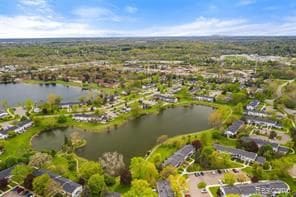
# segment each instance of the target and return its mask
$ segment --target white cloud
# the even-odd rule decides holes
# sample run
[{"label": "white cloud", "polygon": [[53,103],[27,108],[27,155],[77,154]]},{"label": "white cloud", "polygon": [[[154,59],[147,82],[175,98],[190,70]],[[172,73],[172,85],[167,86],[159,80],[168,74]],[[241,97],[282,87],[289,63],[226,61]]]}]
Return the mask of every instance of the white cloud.
[{"label": "white cloud", "polygon": [[82,19],[93,19],[99,21],[110,21],[119,22],[121,21],[121,17],[117,15],[111,10],[106,8],[100,7],[81,7],[74,10],[73,13],[75,15]]},{"label": "white cloud", "polygon": [[53,17],[55,14],[53,10],[49,4],[47,0],[18,0],[18,6],[22,11],[25,15],[41,15],[49,17]]},{"label": "white cloud", "polygon": [[50,18],[42,16],[29,16],[25,15],[13,16],[0,16],[0,38],[27,38],[58,37],[101,37],[136,36],[205,36],[214,35],[237,36],[258,35],[256,36],[265,35],[269,36],[286,35],[296,35],[296,17],[289,17],[277,23],[253,23],[244,19],[230,19],[226,20],[222,19],[200,17],[193,21],[188,23],[172,26],[150,27],[138,29],[123,30],[98,28],[86,22],[81,22],[73,20],[68,21],[62,18]]},{"label": "white cloud", "polygon": [[126,12],[130,14],[133,14],[137,12],[138,10],[138,8],[133,6],[126,6],[125,9]]}]

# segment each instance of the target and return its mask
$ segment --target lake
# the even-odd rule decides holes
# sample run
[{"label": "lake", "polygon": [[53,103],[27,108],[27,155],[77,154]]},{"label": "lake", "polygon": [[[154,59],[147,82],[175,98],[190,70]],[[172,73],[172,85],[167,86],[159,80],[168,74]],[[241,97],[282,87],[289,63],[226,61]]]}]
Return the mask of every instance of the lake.
[{"label": "lake", "polygon": [[208,129],[211,127],[208,121],[208,117],[213,110],[211,107],[196,105],[188,107],[179,107],[166,109],[158,114],[154,114],[148,115],[129,121],[125,124],[117,128],[111,129],[108,133],[107,131],[98,133],[92,132],[86,132],[80,129],[75,128],[59,129],[41,133],[41,134],[33,138],[32,143],[34,149],[39,151],[52,149],[55,150],[60,150],[64,140],[64,135],[69,136],[72,132],[77,131],[87,140],[87,145],[84,147],[76,151],[78,155],[91,160],[96,160],[105,152],[109,152],[116,151],[124,155],[125,161],[129,162],[129,159],[135,156],[144,156],[156,143],[157,138],[162,135],[167,135],[170,137],[182,134],[190,133]]},{"label": "lake", "polygon": [[32,84],[19,83],[15,84],[0,84],[0,101],[4,100],[8,101],[8,104],[13,106],[18,104],[20,103],[24,103],[25,100],[30,98],[31,99],[36,102],[40,101],[41,100],[45,101],[47,99],[48,95],[53,93],[62,97],[62,102],[67,102],[78,101],[81,96],[87,93],[87,91],[83,91],[81,88],[77,87],[70,87],[62,85],[56,84],[58,85],[46,85]]}]

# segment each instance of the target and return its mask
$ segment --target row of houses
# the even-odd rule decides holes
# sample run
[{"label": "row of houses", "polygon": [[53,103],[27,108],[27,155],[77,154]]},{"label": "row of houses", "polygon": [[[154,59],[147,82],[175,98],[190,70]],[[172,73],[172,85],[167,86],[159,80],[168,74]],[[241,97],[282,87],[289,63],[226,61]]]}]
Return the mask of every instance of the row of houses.
[{"label": "row of houses", "polygon": [[244,118],[246,122],[246,123],[251,124],[259,125],[260,126],[271,127],[280,129],[282,128],[280,124],[276,121],[270,119],[258,117],[252,116],[245,116]]},{"label": "row of houses", "polygon": [[173,197],[175,196],[174,193],[171,188],[170,183],[166,180],[159,180],[156,184],[156,188],[158,193],[158,197]]},{"label": "row of houses", "polygon": [[238,149],[221,145],[217,144],[212,145],[214,146],[214,147],[217,151],[226,153],[231,154],[232,157],[236,159],[238,159],[248,164],[250,163],[254,163],[254,162],[258,163],[262,165],[265,163],[266,159],[263,157],[257,155],[257,153],[255,153],[247,151],[240,149]]},{"label": "row of houses", "polygon": [[206,96],[199,95],[195,95],[193,98],[193,99],[201,101],[212,102],[216,101],[215,100],[215,98],[214,97]]},{"label": "row of houses", "polygon": [[281,154],[287,154],[289,152],[289,148],[284,146],[281,146],[280,144],[273,142],[272,142],[258,138],[254,137],[249,137],[245,136],[240,139],[244,142],[251,142],[251,141],[255,142],[258,147],[259,148],[266,145],[270,145],[272,148],[274,152],[277,152]]},{"label": "row of houses", "polygon": [[0,118],[4,118],[9,115],[6,111],[0,109]]},{"label": "row of houses", "polygon": [[252,110],[250,111],[256,110],[257,106],[258,107],[260,103],[260,101],[256,100],[254,100],[250,102],[246,107],[247,110]]},{"label": "row of houses", "polygon": [[9,135],[10,132],[14,132],[18,134],[24,133],[25,131],[33,125],[33,122],[30,120],[27,120],[20,122],[16,125],[5,129],[0,131],[0,139],[6,139]]},{"label": "row of houses", "polygon": [[171,156],[163,162],[162,166],[164,167],[170,165],[176,167],[178,167],[184,163],[186,159],[193,155],[195,151],[195,148],[190,144],[183,146],[182,148],[177,151]]},{"label": "row of houses", "polygon": [[178,99],[172,95],[170,94],[162,94],[156,93],[158,94],[153,95],[153,98],[157,100],[159,100],[170,103],[174,103],[178,102]]},{"label": "row of houses", "polygon": [[243,113],[249,116],[263,117],[261,118],[266,117],[268,116],[265,112],[256,110],[248,110]]},{"label": "row of houses", "polygon": [[289,185],[282,181],[278,180],[273,180],[275,181],[267,181],[255,183],[245,184],[240,184],[232,186],[221,186],[220,189],[220,195],[221,197],[225,197],[232,194],[241,196],[242,197],[250,197],[254,195],[266,196],[270,196],[273,197],[283,193],[289,193],[290,190]]},{"label": "row of houses", "polygon": [[[59,175],[43,169],[35,169],[32,174],[36,177],[40,176],[44,174],[48,174],[53,180],[60,184],[62,190],[61,192],[67,196],[73,197],[77,197],[81,196],[83,189],[82,185],[79,184],[63,177]],[[8,179],[8,180],[12,178],[11,171],[12,173],[13,167],[12,167],[1,171],[0,172],[0,180]]]},{"label": "row of houses", "polygon": [[74,114],[73,117],[74,120],[82,122],[98,122],[105,123],[111,120],[113,118],[111,117],[106,114],[100,116],[93,114]]},{"label": "row of houses", "polygon": [[224,133],[227,137],[231,137],[236,136],[240,128],[242,128],[244,124],[244,121],[240,120],[233,122],[226,130]]}]

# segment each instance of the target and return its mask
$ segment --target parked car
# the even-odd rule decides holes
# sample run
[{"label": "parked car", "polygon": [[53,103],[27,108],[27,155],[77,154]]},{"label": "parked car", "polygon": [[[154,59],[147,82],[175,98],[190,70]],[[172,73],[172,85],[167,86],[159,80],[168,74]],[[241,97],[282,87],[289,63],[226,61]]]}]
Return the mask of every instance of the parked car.
[{"label": "parked car", "polygon": [[233,169],[234,174],[235,173],[238,173],[240,171],[237,169]]}]

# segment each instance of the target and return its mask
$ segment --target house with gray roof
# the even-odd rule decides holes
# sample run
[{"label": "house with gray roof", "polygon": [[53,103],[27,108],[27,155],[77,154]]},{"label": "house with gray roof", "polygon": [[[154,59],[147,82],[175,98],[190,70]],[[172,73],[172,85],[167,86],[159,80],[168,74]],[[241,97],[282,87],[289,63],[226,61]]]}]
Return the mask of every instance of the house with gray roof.
[{"label": "house with gray roof", "polygon": [[239,130],[239,129],[243,127],[244,123],[242,120],[238,120],[238,121],[233,122],[226,130],[224,133],[227,137],[231,137],[236,136]]},{"label": "house with gray roof", "polygon": [[260,162],[264,161],[263,160],[263,158],[259,158],[259,160],[255,160],[258,158],[258,155],[255,153],[247,151],[240,149],[238,149],[230,147],[217,144],[212,145],[214,146],[214,147],[217,151],[226,153],[230,154],[233,158],[238,159],[246,163],[251,163],[258,162],[260,164],[264,164]]},{"label": "house with gray roof", "polygon": [[270,119],[258,117],[252,116],[245,116],[244,118],[247,123],[249,124],[253,124],[263,126],[269,127],[280,128],[278,129],[282,128],[277,121],[272,120]]},{"label": "house with gray roof", "polygon": [[163,162],[163,167],[168,166],[166,165],[171,165],[175,167],[178,167],[183,164],[185,160],[189,157],[194,154],[195,150],[195,148],[190,144],[183,146],[182,148],[177,151],[171,156],[168,159]]},{"label": "house with gray roof", "polygon": [[168,94],[162,94],[156,93],[158,94],[153,95],[153,98],[157,100],[161,100],[165,102],[171,103],[175,103],[178,102],[178,99],[172,95]]},{"label": "house with gray roof", "polygon": [[201,95],[197,95],[193,97],[195,99],[200,101],[213,102],[215,101],[215,98],[213,97],[205,96]]},{"label": "house with gray roof", "polygon": [[0,109],[0,118],[3,118],[9,115],[6,111]]},{"label": "house with gray roof", "polygon": [[236,194],[242,197],[249,197],[256,194],[264,197],[271,196],[275,196],[282,193],[289,193],[290,189],[288,185],[284,182],[280,180],[276,180],[272,181],[267,181],[255,183],[243,184],[239,184],[232,186],[221,186],[220,189],[220,193],[222,197],[226,197],[228,195],[232,194]]},{"label": "house with gray roof", "polygon": [[157,187],[158,197],[174,197],[174,194],[168,181],[166,180],[161,180],[159,181],[158,181],[156,185]]},{"label": "house with gray roof", "polygon": [[288,147],[282,146],[280,144],[273,142],[272,142],[258,138],[254,137],[249,137],[245,136],[240,139],[244,142],[248,142],[252,141],[256,143],[258,147],[259,148],[265,145],[270,145],[275,153],[276,152],[277,152],[281,154],[286,154],[288,153],[290,149]]},{"label": "house with gray roof", "polygon": [[34,176],[40,176],[44,174],[48,174],[53,180],[60,184],[66,196],[75,197],[80,197],[83,190],[83,189],[82,185],[81,185],[63,177],[59,175],[46,170],[40,169],[36,169],[33,173]]},{"label": "house with gray roof", "polygon": [[258,106],[260,103],[260,101],[256,100],[254,100],[250,102],[246,107],[247,110],[255,110]]}]

